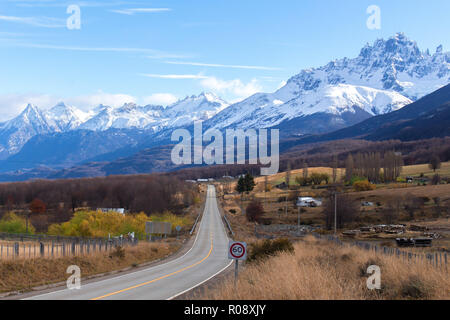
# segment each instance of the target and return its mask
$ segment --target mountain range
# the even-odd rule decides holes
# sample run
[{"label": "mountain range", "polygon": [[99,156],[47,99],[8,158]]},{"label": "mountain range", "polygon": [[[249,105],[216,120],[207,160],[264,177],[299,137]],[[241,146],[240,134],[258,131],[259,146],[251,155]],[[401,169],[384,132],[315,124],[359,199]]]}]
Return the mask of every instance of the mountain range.
[{"label": "mountain range", "polygon": [[450,52],[444,52],[440,45],[432,55],[429,50],[421,51],[415,42],[409,39],[401,32],[386,40],[380,39],[363,47],[357,57],[334,60],[322,67],[307,69],[290,78],[285,85],[273,93],[257,93],[238,103],[230,104],[211,93],[189,96],[167,107],[151,105],[141,106],[129,103],[117,108],[100,105],[88,112],[60,103],[47,111],[29,104],[20,115],[13,119],[0,124],[0,147],[1,171],[31,169],[43,165],[58,169],[70,167],[80,163],[113,161],[117,159],[131,157],[141,151],[167,144],[173,129],[182,127],[189,128],[195,120],[203,120],[204,129],[213,128],[221,130],[229,128],[279,128],[282,139],[300,138],[305,141],[345,136],[345,130],[374,119],[388,123],[396,122],[382,116],[399,113],[398,126],[400,121],[412,120],[420,116],[426,117],[426,106],[422,105],[423,110],[415,110],[414,116],[401,112],[404,106],[413,104],[426,95],[450,83]]}]

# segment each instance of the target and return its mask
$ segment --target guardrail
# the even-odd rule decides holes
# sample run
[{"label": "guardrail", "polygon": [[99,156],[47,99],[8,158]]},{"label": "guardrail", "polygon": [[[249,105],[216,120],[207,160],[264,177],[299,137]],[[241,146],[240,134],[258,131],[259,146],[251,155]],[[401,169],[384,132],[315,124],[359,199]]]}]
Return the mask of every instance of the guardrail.
[{"label": "guardrail", "polygon": [[190,232],[190,235],[192,235],[195,230],[196,226],[201,215],[201,213],[199,213]]},{"label": "guardrail", "polygon": [[224,213],[223,218],[232,236],[233,237],[234,237],[234,233],[231,227],[231,225],[225,214]]}]

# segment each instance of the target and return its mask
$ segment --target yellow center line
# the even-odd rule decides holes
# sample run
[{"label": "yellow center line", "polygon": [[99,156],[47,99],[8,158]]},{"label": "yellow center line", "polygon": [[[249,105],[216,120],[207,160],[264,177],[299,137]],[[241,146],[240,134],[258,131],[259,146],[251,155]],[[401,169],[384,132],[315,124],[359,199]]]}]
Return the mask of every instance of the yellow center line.
[{"label": "yellow center line", "polygon": [[134,289],[147,285],[166,278],[184,271],[194,267],[195,266],[203,262],[211,255],[213,248],[213,242],[212,233],[210,234],[211,244],[210,249],[208,253],[204,258],[197,262],[191,265],[171,273],[160,277],[156,279],[146,282],[130,287],[114,292],[101,296],[94,298],[90,299],[93,300],[98,300],[115,295],[121,293]]}]

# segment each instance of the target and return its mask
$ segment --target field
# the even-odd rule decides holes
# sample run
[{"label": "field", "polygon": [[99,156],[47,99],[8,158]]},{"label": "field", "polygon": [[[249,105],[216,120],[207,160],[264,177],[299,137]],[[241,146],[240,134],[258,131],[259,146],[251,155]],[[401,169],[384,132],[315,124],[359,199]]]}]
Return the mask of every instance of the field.
[{"label": "field", "polygon": [[[404,166],[402,172],[401,176],[405,177],[408,176],[418,176],[422,173],[426,176],[430,176],[434,175],[434,171],[429,168],[428,164],[422,164],[418,165]],[[436,172],[443,176],[450,176],[450,162],[443,162],[440,169]]]},{"label": "field", "polygon": [[[415,299],[450,299],[450,278],[446,270],[433,267],[423,261],[413,262],[408,262],[399,258],[377,254],[354,247],[343,247],[310,237],[294,244],[295,252],[291,253],[284,252],[257,263],[246,264],[245,268],[239,275],[239,279],[235,288],[232,278],[212,288],[206,288],[194,298],[203,299],[234,300],[257,300],[261,299],[276,300],[339,300],[348,299],[352,300]],[[366,283],[368,278],[367,269],[369,265],[376,265],[380,267],[381,275],[381,290],[368,290]]]}]

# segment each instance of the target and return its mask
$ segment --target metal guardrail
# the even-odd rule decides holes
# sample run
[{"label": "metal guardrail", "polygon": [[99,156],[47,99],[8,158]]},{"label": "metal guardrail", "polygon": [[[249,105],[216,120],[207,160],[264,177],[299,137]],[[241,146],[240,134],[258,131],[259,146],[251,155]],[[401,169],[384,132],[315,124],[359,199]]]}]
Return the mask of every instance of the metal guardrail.
[{"label": "metal guardrail", "polygon": [[224,221],[225,221],[228,228],[232,236],[233,237],[234,237],[234,233],[232,229],[228,219],[227,218],[225,214],[223,215]]},{"label": "metal guardrail", "polygon": [[190,232],[190,235],[192,235],[195,230],[196,226],[201,215],[201,213],[199,213],[192,228]]}]

